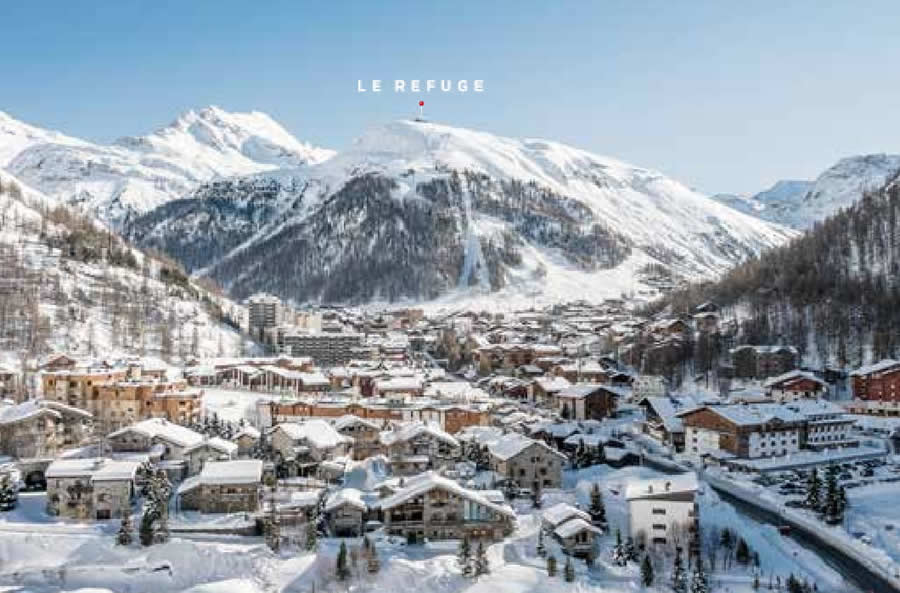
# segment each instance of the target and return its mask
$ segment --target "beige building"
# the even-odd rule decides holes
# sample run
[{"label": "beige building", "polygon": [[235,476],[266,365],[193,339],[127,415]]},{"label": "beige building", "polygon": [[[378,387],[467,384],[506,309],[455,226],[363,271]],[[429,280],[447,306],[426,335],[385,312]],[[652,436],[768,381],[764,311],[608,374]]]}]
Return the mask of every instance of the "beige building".
[{"label": "beige building", "polygon": [[270,442],[273,450],[284,459],[308,459],[313,462],[320,462],[334,457],[347,455],[353,443],[352,439],[341,434],[328,422],[322,419],[313,419],[300,423],[285,423],[279,424],[271,431]]},{"label": "beige building", "polygon": [[368,509],[366,503],[362,500],[360,491],[354,488],[345,488],[335,492],[327,500],[324,508],[331,535],[337,537],[350,537],[363,535],[364,523]]}]

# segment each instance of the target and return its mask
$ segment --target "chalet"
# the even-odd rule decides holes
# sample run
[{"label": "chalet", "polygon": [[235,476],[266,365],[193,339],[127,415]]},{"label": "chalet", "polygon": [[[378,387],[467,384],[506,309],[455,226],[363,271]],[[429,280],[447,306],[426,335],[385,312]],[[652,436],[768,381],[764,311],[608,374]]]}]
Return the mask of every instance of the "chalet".
[{"label": "chalet", "polygon": [[285,423],[279,424],[271,431],[270,440],[273,450],[283,459],[296,459],[300,457],[308,457],[311,461],[318,462],[338,456],[347,455],[354,440],[339,433],[330,423],[323,419],[312,419],[301,423]]},{"label": "chalet", "polygon": [[717,406],[702,406],[677,413],[685,426],[685,452],[697,456],[723,451],[742,459],[786,455],[800,450],[805,421],[803,416],[785,406],[777,404],[737,404]]},{"label": "chalet", "polygon": [[410,422],[393,430],[382,432],[380,438],[382,450],[387,457],[392,471],[395,475],[412,475],[456,460],[460,453],[459,441],[435,425],[418,422]]},{"label": "chalet", "polygon": [[353,439],[353,458],[358,461],[375,455],[381,450],[380,439],[381,426],[378,422],[350,414],[338,418],[334,423],[334,427],[341,435]]},{"label": "chalet", "polygon": [[557,392],[555,397],[556,409],[562,414],[563,418],[577,420],[585,420],[590,419],[597,420],[614,417],[618,401],[627,397],[629,393],[622,389],[606,385],[584,383],[572,385]]},{"label": "chalet", "polygon": [[412,376],[414,377],[393,377],[386,379],[376,380],[374,384],[374,392],[376,396],[394,400],[402,401],[409,398],[422,396],[424,391],[424,383],[420,377]]},{"label": "chalet", "polygon": [[354,488],[343,488],[333,493],[326,501],[324,510],[331,535],[337,537],[357,537],[362,535],[364,531],[364,524],[368,507],[361,497],[361,492]]},{"label": "chalet", "polygon": [[693,318],[696,329],[700,332],[705,332],[709,333],[714,332],[718,329],[719,317],[718,313],[710,311],[693,314]]},{"label": "chalet", "polygon": [[18,458],[38,458],[53,457],[64,448],[82,445],[92,434],[92,415],[86,411],[53,401],[41,400],[28,400],[18,404],[0,402],[0,454]]},{"label": "chalet", "polygon": [[691,398],[679,398],[668,396],[662,397],[646,397],[639,401],[638,405],[644,410],[645,421],[643,427],[643,431],[660,442],[674,448],[676,452],[683,452],[685,447],[685,430],[682,420],[677,415],[678,411],[692,408],[696,405]]},{"label": "chalet", "polygon": [[532,400],[536,403],[540,404],[547,403],[554,401],[559,392],[571,386],[571,383],[563,377],[549,376],[536,378],[531,385],[531,390]]},{"label": "chalet", "polygon": [[699,516],[698,507],[695,500],[698,489],[698,481],[694,472],[675,476],[629,482],[625,491],[629,514],[629,532],[634,541],[648,545],[661,544],[675,544],[687,548],[699,532]]},{"label": "chalet", "polygon": [[547,509],[541,514],[542,528],[556,539],[566,554],[576,556],[585,557],[594,553],[597,538],[602,534],[601,530],[591,524],[591,517],[585,512],[565,503],[559,503]]},{"label": "chalet", "polygon": [[221,513],[252,512],[258,510],[261,496],[263,465],[262,460],[233,460],[231,461],[211,461],[205,464],[200,474],[189,478],[180,484],[176,493],[178,503],[182,509],[199,511],[205,513]]},{"label": "chalet", "polygon": [[112,451],[117,452],[133,452],[148,453],[155,449],[159,458],[174,461],[182,461],[186,459],[185,452],[195,446],[202,444],[205,439],[204,435],[190,429],[161,418],[152,418],[126,427],[107,435],[107,441]]},{"label": "chalet", "polygon": [[47,484],[47,513],[82,520],[106,520],[119,517],[125,512],[131,513],[131,502],[135,494],[134,482],[139,465],[138,461],[116,461],[98,458],[86,458],[82,459],[62,459],[52,462],[45,472]]},{"label": "chalet", "polygon": [[890,416],[900,415],[900,361],[886,359],[877,363],[861,367],[850,373],[851,383],[854,400],[851,405],[856,412]]},{"label": "chalet", "polygon": [[802,398],[818,398],[827,392],[827,384],[811,373],[798,370],[792,370],[767,380],[763,384],[768,395],[778,402],[795,401]]},{"label": "chalet", "polygon": [[377,504],[383,515],[384,528],[387,534],[405,536],[409,542],[421,542],[426,538],[432,540],[469,538],[473,540],[497,541],[512,533],[516,514],[508,506],[490,501],[480,491],[468,490],[455,482],[430,472],[409,479],[396,493],[380,500]]},{"label": "chalet", "polygon": [[510,433],[488,445],[491,469],[507,479],[513,481],[519,487],[538,491],[544,488],[560,488],[562,481],[562,470],[567,460],[566,456],[544,443],[516,433]]},{"label": "chalet", "polygon": [[200,473],[204,465],[209,461],[225,461],[237,458],[238,449],[238,445],[230,441],[217,437],[212,437],[195,444],[189,446],[184,449],[183,454],[188,467],[188,474],[193,475]]},{"label": "chalet", "polygon": [[238,447],[238,456],[249,456],[257,445],[261,437],[260,431],[254,427],[249,425],[244,425],[239,428],[232,440]]}]

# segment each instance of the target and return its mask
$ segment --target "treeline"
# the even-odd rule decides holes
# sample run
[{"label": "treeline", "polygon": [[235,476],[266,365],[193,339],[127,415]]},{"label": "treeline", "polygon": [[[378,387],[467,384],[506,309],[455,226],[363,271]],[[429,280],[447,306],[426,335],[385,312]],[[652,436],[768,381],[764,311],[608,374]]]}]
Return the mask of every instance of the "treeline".
[{"label": "treeline", "polygon": [[856,366],[869,358],[877,359],[900,356],[900,197],[900,186],[895,177],[881,189],[867,193],[854,205],[837,213],[787,245],[768,251],[734,268],[719,281],[691,285],[673,293],[653,305],[648,312],[652,313],[669,306],[676,313],[689,312],[704,301],[712,301],[731,310],[740,321],[735,330],[741,341],[747,343],[789,343],[800,349],[801,353],[825,363]]}]

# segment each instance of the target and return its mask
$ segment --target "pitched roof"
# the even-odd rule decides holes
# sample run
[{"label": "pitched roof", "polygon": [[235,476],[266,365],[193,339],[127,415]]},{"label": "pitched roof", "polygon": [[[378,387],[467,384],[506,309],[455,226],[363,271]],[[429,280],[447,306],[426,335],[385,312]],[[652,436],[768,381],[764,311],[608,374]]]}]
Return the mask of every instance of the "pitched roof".
[{"label": "pitched roof", "polygon": [[561,538],[567,538],[583,531],[589,531],[598,534],[602,534],[601,530],[593,525],[583,518],[573,518],[557,526],[554,530],[554,534]]},{"label": "pitched roof", "polygon": [[390,496],[376,503],[378,507],[387,510],[402,504],[411,498],[421,495],[435,488],[447,491],[474,502],[509,517],[515,518],[515,514],[512,509],[505,505],[500,505],[492,502],[478,492],[464,488],[457,483],[432,472],[427,472],[408,480],[406,486]]},{"label": "pitched roof", "polygon": [[369,508],[362,499],[362,492],[355,488],[344,488],[335,492],[328,497],[325,506],[325,511],[330,511],[345,505],[349,505],[365,512]]},{"label": "pitched roof", "polygon": [[108,435],[110,437],[114,437],[131,432],[137,432],[146,436],[151,439],[159,438],[183,447],[189,447],[202,442],[206,438],[202,434],[162,418],[151,418],[123,428]]},{"label": "pitched roof", "polygon": [[501,438],[488,444],[488,449],[491,455],[503,461],[510,459],[521,453],[531,446],[536,445],[562,458],[566,458],[563,454],[555,450],[542,441],[536,440],[517,433],[509,433]]},{"label": "pitched roof", "polygon": [[248,460],[211,461],[206,463],[198,477],[203,484],[229,484],[261,482],[262,476],[263,464],[262,460],[250,459]]},{"label": "pitched roof", "polygon": [[357,425],[362,425],[376,430],[380,430],[381,426],[371,420],[351,414],[347,414],[334,421],[334,428],[339,431],[350,426]]},{"label": "pitched roof", "polygon": [[204,447],[209,447],[228,455],[234,454],[238,450],[238,445],[232,442],[219,437],[212,437],[185,448],[185,453]]},{"label": "pitched roof", "polygon": [[544,510],[541,515],[543,520],[555,527],[572,518],[580,518],[589,521],[591,516],[587,513],[569,504],[561,502]]},{"label": "pitched roof", "polygon": [[380,441],[385,445],[392,445],[399,442],[405,442],[424,435],[444,442],[454,447],[459,446],[459,442],[453,437],[435,425],[420,422],[416,421],[405,424],[391,431],[382,432],[380,436]]},{"label": "pitched roof", "polygon": [[299,441],[306,441],[317,448],[332,448],[342,444],[348,443],[354,440],[340,433],[327,421],[320,419],[312,419],[301,423],[284,423],[276,425],[276,429],[282,429],[292,440]]},{"label": "pitched roof", "polygon": [[813,374],[805,371],[797,370],[792,370],[764,381],[764,387],[772,387],[782,383],[788,382],[788,383],[801,380],[807,380],[812,381],[824,387],[827,383]]},{"label": "pitched roof", "polygon": [[885,359],[876,363],[863,366],[851,372],[849,376],[862,376],[881,372],[892,369],[896,367],[900,367],[900,361],[889,359]]}]

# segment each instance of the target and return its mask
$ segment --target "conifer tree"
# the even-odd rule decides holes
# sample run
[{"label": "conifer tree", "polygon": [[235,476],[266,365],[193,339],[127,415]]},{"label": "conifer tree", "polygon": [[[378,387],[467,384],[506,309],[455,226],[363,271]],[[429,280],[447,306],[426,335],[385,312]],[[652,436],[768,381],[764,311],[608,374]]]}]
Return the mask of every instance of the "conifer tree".
[{"label": "conifer tree", "polygon": [[749,565],[751,558],[751,553],[749,547],[746,542],[742,537],[739,537],[737,543],[735,550],[735,558],[738,563],[744,566]]},{"label": "conifer tree", "polygon": [[818,475],[817,469],[813,467],[808,477],[806,487],[806,506],[813,511],[818,511],[821,505],[820,494],[821,486],[821,482]]},{"label": "conifer tree", "polygon": [[348,564],[347,550],[346,543],[342,541],[341,543],[336,561],[336,576],[338,580],[343,581],[347,579],[350,575],[350,572]]},{"label": "conifer tree", "polygon": [[8,481],[5,481],[0,487],[0,511],[8,511],[14,509],[16,506],[18,497],[16,491]]},{"label": "conifer tree", "polygon": [[483,543],[479,541],[474,562],[474,568],[473,572],[475,577],[490,573],[489,563]]},{"label": "conifer tree", "polygon": [[318,532],[316,522],[312,520],[306,524],[306,532],[305,549],[312,552],[318,550]]},{"label": "conifer tree", "polygon": [[540,557],[546,557],[546,549],[544,541],[544,531],[542,528],[539,532],[537,548],[537,555]]},{"label": "conifer tree", "polygon": [[591,490],[590,497],[590,506],[588,511],[591,517],[592,524],[603,529],[606,525],[606,517],[605,508],[601,491],[600,492],[599,484],[594,483]]},{"label": "conifer tree", "polygon": [[557,562],[555,556],[551,554],[547,559],[547,568],[548,576],[555,577],[557,573]]},{"label": "conifer tree", "polygon": [[616,543],[613,549],[613,560],[615,564],[622,567],[626,566],[629,559],[629,557],[621,536],[621,531],[617,526],[616,531]]},{"label": "conifer tree", "polygon": [[465,535],[459,544],[457,555],[457,564],[460,568],[464,576],[471,576],[473,571],[471,545],[468,535]]}]

